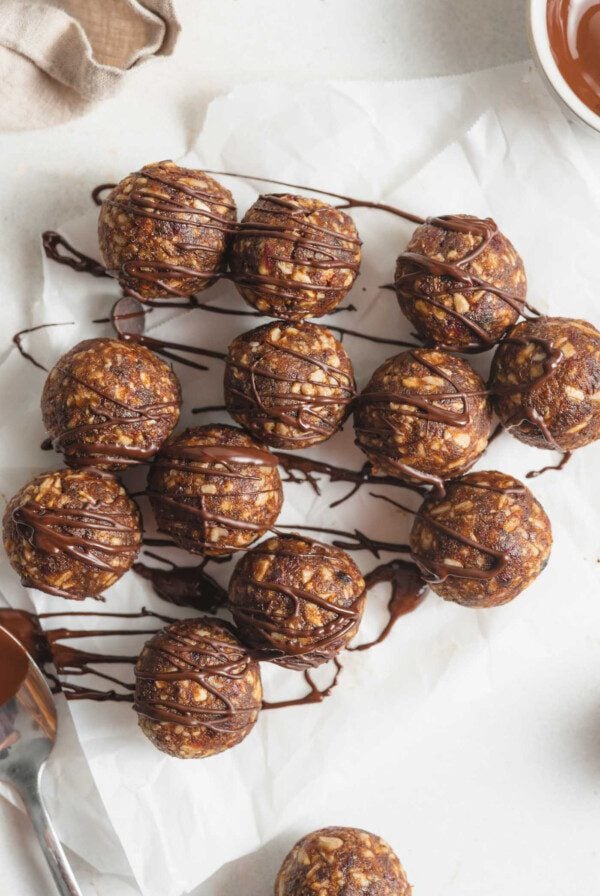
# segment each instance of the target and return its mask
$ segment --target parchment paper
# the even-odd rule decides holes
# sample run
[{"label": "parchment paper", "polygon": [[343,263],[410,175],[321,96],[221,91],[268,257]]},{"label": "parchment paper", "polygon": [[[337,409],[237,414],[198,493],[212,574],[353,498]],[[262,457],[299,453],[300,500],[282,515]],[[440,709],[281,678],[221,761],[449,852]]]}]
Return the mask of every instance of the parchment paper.
[{"label": "parchment paper", "polygon": [[[380,833],[396,847],[419,894],[472,896],[593,892],[598,880],[600,603],[598,593],[599,445],[578,451],[563,473],[549,473],[529,483],[552,519],[555,543],[548,569],[526,593],[504,608],[476,611],[445,603],[433,594],[378,649],[346,655],[339,689],[321,705],[263,713],[253,733],[239,748],[205,761],[175,761],[157,752],[138,730],[131,707],[78,702],[68,705],[95,785],[144,896],[180,896],[207,882],[197,893],[264,895],[283,856],[298,836],[324,824],[354,824]],[[197,145],[184,164],[274,177],[400,205],[423,215],[462,212],[493,216],[524,257],[530,283],[529,300],[549,313],[587,318],[598,326],[600,215],[597,172],[590,172],[567,125],[527,66],[517,66],[465,77],[393,84],[334,84],[289,88],[271,84],[246,86],[212,103]],[[74,324],[32,334],[27,345],[47,367],[78,340],[110,331],[89,321],[106,316],[118,294],[117,285],[45,261],[44,291],[26,308],[10,309],[16,326],[71,320]],[[378,287],[392,278],[395,261],[413,227],[380,211],[358,210],[353,214],[365,244],[362,272],[348,299],[358,308],[322,322],[402,339],[410,333],[392,295]],[[38,448],[44,434],[38,407],[43,375],[11,350],[0,365],[2,399],[0,488],[7,498],[32,475],[61,462]],[[361,530],[391,541],[406,541],[411,518],[373,499],[366,488],[334,511],[328,505],[349,487],[323,483],[319,499],[307,484],[287,484],[281,522]],[[98,838],[94,811],[77,813],[81,778],[65,746],[55,759],[52,805],[64,838],[96,867],[127,872],[127,863]],[[222,350],[237,333],[260,322],[253,318],[173,311],[155,330],[166,338]],[[185,390],[182,426],[208,419],[190,414],[192,406],[221,402],[222,363],[210,361],[210,372],[200,373],[175,365]],[[552,458],[503,434],[476,467],[498,469],[520,476]],[[185,616],[154,597],[148,585],[131,572],[107,593],[106,609],[129,611],[145,606]],[[396,348],[346,337],[360,386]],[[358,469],[364,459],[347,429],[308,454]],[[59,228],[78,248],[97,256],[95,207]],[[302,693],[301,676],[264,665],[264,686],[269,699]],[[359,640],[370,640],[384,623],[387,589],[373,590]],[[247,310],[231,284],[219,284],[203,295],[209,303]],[[242,213],[267,186],[222,178],[233,191]],[[131,653],[140,648],[143,637],[85,642],[87,648]],[[0,572],[0,590],[10,604],[24,603],[15,576],[5,563]],[[29,596],[39,610],[64,610],[64,602],[32,591]],[[126,173],[103,164],[97,180],[117,180]],[[400,489],[376,489],[417,506],[419,499]],[[366,573],[378,561],[363,552],[353,555]],[[215,566],[210,571],[226,584],[231,566]],[[487,372],[489,355],[473,359],[480,372]],[[133,489],[144,481],[140,472],[126,478]]]}]

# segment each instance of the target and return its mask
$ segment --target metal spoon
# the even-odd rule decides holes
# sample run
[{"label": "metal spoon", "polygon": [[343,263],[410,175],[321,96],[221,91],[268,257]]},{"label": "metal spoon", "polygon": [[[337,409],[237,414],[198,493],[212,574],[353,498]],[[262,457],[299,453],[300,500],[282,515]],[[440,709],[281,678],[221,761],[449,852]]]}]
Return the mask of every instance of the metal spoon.
[{"label": "metal spoon", "polygon": [[57,732],[57,717],[53,697],[42,673],[22,645],[0,625],[0,779],[13,786],[20,796],[27,810],[59,892],[63,896],[82,896],[43,802],[40,785],[42,773],[55,741]]}]

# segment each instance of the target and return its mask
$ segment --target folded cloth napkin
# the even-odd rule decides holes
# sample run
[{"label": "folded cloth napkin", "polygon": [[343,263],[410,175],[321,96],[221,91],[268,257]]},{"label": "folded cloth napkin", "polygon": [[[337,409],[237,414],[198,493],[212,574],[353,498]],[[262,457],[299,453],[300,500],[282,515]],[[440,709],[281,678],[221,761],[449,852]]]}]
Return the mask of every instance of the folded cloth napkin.
[{"label": "folded cloth napkin", "polygon": [[115,91],[131,68],[155,56],[172,54],[180,29],[172,0],[0,0],[0,130],[20,130],[45,127],[81,114],[94,102],[104,98]]}]

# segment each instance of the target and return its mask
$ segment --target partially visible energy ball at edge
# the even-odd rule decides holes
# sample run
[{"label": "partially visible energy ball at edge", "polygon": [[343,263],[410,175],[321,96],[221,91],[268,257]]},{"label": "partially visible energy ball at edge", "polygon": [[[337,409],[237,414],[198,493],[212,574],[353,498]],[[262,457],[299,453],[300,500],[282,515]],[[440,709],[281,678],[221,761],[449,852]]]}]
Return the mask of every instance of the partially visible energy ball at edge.
[{"label": "partially visible energy ball at edge", "polygon": [[357,828],[333,826],[312,832],[297,842],[285,859],[275,881],[274,896],[411,896],[412,890],[400,861],[389,845],[379,836]]},{"label": "partially visible energy ball at edge", "polygon": [[492,362],[490,384],[495,409],[504,427],[519,440],[537,447],[568,452],[584,446],[600,438],[600,333],[592,324],[582,320],[558,317],[541,317],[518,323],[497,349]]}]

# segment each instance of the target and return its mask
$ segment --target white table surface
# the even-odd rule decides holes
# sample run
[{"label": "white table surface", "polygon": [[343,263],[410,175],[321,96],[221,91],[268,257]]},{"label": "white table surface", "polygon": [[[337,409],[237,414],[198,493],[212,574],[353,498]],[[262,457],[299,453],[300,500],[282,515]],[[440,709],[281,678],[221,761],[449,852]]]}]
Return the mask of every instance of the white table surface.
[{"label": "white table surface", "polygon": [[[181,155],[200,128],[209,100],[241,82],[268,79],[296,82],[306,79],[400,79],[459,73],[528,58],[525,21],[527,0],[284,0],[176,0],[184,31],[174,57],[135,70],[123,91],[79,120],[45,131],[0,134],[0,205],[3,222],[0,239],[4,302],[25,301],[41,287],[41,269],[37,250],[40,232],[87,209],[90,185],[126,172],[148,161]],[[25,819],[18,810],[0,798],[0,892],[17,896],[48,896],[54,891]],[[127,881],[97,874],[74,855],[73,866],[86,896],[134,896],[139,891]],[[577,132],[590,158],[600,162],[600,137],[581,131]],[[0,352],[8,350],[7,333]]]}]

